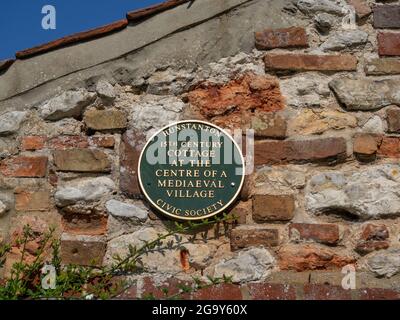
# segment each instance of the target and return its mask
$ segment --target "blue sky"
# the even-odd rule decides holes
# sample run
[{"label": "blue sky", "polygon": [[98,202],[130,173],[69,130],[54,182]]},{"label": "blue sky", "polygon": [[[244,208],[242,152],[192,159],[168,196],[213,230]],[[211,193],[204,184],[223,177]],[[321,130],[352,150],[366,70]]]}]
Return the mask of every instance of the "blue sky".
[{"label": "blue sky", "polygon": [[[152,4],[163,2],[165,0],[11,0],[2,0],[1,6],[0,29],[0,60],[14,57],[15,52],[21,50],[35,46],[67,35],[96,27],[121,19],[125,17],[126,12],[151,5]],[[53,5],[56,10],[56,30],[44,30],[42,27],[42,7],[46,5]]]}]

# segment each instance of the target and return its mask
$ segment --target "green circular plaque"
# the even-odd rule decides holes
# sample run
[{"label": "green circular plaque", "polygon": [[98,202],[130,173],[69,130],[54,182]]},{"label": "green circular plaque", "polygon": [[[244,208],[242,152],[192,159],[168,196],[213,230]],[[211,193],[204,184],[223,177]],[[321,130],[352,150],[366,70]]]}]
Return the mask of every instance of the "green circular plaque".
[{"label": "green circular plaque", "polygon": [[217,214],[225,210],[238,196],[242,187],[244,179],[244,160],[239,147],[230,135],[222,129],[210,123],[193,120],[188,120],[175,123],[162,129],[151,137],[143,149],[139,159],[138,172],[140,186],[145,197],[156,209],[173,218],[188,220],[203,219]]}]

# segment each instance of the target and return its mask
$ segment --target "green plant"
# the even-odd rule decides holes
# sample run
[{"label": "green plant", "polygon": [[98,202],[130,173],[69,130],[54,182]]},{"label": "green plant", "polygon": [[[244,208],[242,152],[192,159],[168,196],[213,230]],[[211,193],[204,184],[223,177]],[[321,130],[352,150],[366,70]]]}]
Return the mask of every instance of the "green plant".
[{"label": "green plant", "polygon": [[[231,221],[237,218],[229,215],[223,215],[223,217],[216,217],[198,222],[175,223],[173,228],[164,234],[159,234],[155,240],[143,243],[141,247],[129,246],[128,254],[124,257],[114,256],[115,261],[109,266],[103,267],[71,265],[62,265],[59,252],[60,244],[59,240],[55,239],[53,227],[43,234],[34,233],[29,226],[24,226],[22,237],[16,241],[21,250],[19,262],[14,263],[10,271],[10,275],[5,281],[4,285],[0,286],[0,300],[23,299],[86,299],[90,298],[103,299],[113,298],[131,284],[123,280],[118,280],[118,276],[129,273],[142,271],[141,257],[152,252],[172,248],[175,242],[169,239],[165,244],[165,240],[172,237],[178,244],[183,238],[178,234],[192,232],[216,224]],[[46,276],[42,274],[42,268],[47,264],[51,264],[56,270],[56,287],[48,289],[43,288],[42,282]],[[27,244],[33,241],[38,241],[38,247],[34,254],[34,259],[29,263],[25,261],[27,253]],[[186,293],[206,287],[198,279],[194,279],[195,285],[191,287],[181,287],[182,293]],[[0,246],[0,268],[4,264],[6,255],[11,251],[11,245]],[[211,285],[229,281],[226,277],[222,279],[209,278]],[[162,289],[167,299],[173,299],[180,298],[178,294],[168,296],[168,289]]]}]

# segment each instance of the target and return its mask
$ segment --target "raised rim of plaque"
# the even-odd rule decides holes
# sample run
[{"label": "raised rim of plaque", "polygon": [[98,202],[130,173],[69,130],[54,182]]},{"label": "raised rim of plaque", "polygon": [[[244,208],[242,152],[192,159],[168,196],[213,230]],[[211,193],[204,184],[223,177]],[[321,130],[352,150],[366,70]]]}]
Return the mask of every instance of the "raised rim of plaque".
[{"label": "raised rim of plaque", "polygon": [[[144,195],[146,199],[155,209],[168,216],[174,219],[183,220],[200,220],[209,218],[218,214],[222,212],[231,206],[237,199],[243,187],[244,182],[245,178],[245,163],[242,151],[237,143],[229,133],[223,129],[216,125],[205,121],[197,120],[182,120],[170,124],[163,127],[153,134],[147,141],[142,149],[139,159],[137,168],[139,184],[141,191]],[[220,131],[224,134],[229,137],[232,142],[239,152],[242,164],[242,176],[240,184],[236,192],[230,201],[223,207],[212,213],[211,214],[199,217],[184,217],[175,215],[168,212],[159,207],[156,203],[154,203],[147,193],[143,187],[140,168],[142,160],[142,157],[147,147],[153,140],[156,136],[166,129],[173,126],[177,125],[182,123],[200,123],[208,125]]]}]

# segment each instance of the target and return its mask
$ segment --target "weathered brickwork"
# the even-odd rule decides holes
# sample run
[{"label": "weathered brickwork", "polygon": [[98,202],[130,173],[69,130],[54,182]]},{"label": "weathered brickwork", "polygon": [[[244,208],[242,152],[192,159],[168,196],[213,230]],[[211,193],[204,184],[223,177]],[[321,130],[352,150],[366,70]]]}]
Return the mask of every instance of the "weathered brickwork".
[{"label": "weathered brickwork", "polygon": [[[190,119],[209,121],[226,129],[254,129],[254,155],[249,154],[253,144],[245,139],[252,135],[245,131],[241,134],[244,157],[254,160],[247,173],[243,190],[237,202],[229,210],[237,219],[225,225],[214,226],[193,235],[182,234],[180,243],[162,253],[153,252],[142,258],[143,274],[133,276],[136,282],[118,298],[123,299],[145,298],[149,294],[157,298],[165,297],[162,288],[167,287],[170,294],[179,293],[181,284],[192,285],[193,275],[206,282],[208,277],[230,276],[233,281],[183,295],[185,299],[400,299],[400,30],[400,1],[354,0],[295,0],[287,7],[277,0],[270,1],[272,15],[283,15],[284,25],[267,13],[260,21],[245,18],[247,28],[233,27],[219,36],[209,33],[210,41],[205,45],[196,42],[203,29],[197,22],[176,30],[182,33],[181,42],[191,41],[197,49],[184,57],[176,51],[176,59],[152,60],[167,53],[158,47],[145,52],[146,58],[136,58],[137,50],[121,56],[123,60],[107,59],[107,71],[97,75],[97,62],[68,74],[68,85],[59,85],[60,79],[48,78],[41,86],[52,94],[40,100],[29,90],[10,94],[9,98],[0,100],[0,242],[11,242],[12,249],[0,274],[6,275],[12,264],[20,258],[21,248],[15,241],[24,223],[29,223],[39,232],[54,224],[61,241],[60,253],[63,263],[107,265],[111,263],[115,254],[126,256],[129,245],[138,246],[167,231],[171,225],[166,217],[154,211],[143,198],[138,181],[137,168],[140,153],[147,139],[157,130],[172,122]],[[211,22],[218,18],[221,26],[230,19],[253,16],[265,7],[264,1],[247,2],[210,18]],[[357,270],[357,287],[351,290],[341,288],[342,268],[350,265]],[[0,92],[3,78],[18,74],[19,60],[0,62]],[[46,48],[36,53],[43,57],[75,47],[68,37],[69,47]],[[217,51],[238,46],[242,46],[232,54],[220,57]],[[27,259],[33,259],[37,242],[31,241]],[[37,64],[37,56],[30,57],[29,49],[23,63]],[[126,28],[125,20],[112,34],[103,37],[118,37],[120,28]],[[171,52],[179,45],[164,46]],[[60,91],[45,88],[54,84]],[[174,14],[174,8],[161,14]],[[136,29],[135,24],[125,30]]]}]

